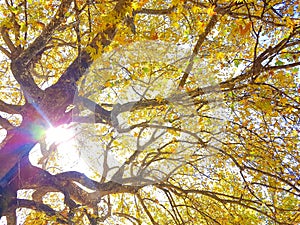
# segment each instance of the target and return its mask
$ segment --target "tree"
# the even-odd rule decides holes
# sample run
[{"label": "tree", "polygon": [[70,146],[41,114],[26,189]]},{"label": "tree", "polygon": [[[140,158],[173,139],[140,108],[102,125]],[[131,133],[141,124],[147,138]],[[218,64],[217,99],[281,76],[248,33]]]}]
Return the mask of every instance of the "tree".
[{"label": "tree", "polygon": [[[299,115],[299,67],[300,45],[299,2],[295,0],[174,0],[170,1],[150,0],[133,1],[129,0],[67,0],[55,1],[7,0],[1,4],[1,59],[0,124],[3,138],[0,153],[0,217],[6,216],[7,224],[16,224],[19,208],[30,209],[24,224],[88,224],[300,224],[299,201],[300,194]],[[77,143],[75,147],[46,142],[46,134],[49,127],[68,126],[76,130]],[[78,153],[91,169],[84,171],[64,171],[65,158],[59,161],[58,148],[70,156]],[[26,196],[19,193],[25,190]],[[43,155],[36,155],[39,150]]]}]

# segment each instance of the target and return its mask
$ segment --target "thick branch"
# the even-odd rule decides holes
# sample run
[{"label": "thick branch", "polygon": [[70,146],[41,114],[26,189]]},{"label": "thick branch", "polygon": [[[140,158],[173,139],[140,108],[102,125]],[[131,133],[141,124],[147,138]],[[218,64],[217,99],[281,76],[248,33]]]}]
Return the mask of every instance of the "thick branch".
[{"label": "thick branch", "polygon": [[74,182],[74,181],[79,183],[84,186],[94,191],[99,183],[87,177],[85,174],[74,171],[67,171],[69,172],[65,172],[55,175],[57,179],[62,180],[68,180]]},{"label": "thick branch", "polygon": [[[58,81],[53,87],[52,85],[53,88],[63,86],[67,83],[74,83],[78,81],[90,66],[92,64],[93,60],[89,53],[85,50],[83,50],[80,55],[75,59],[63,74]],[[100,43],[102,47],[104,47],[108,46],[111,42],[116,32],[116,26],[108,28],[105,31],[98,34],[96,36],[91,43],[90,46],[98,50],[99,47],[98,47],[97,43]]]},{"label": "thick branch", "polygon": [[110,123],[111,119],[111,112],[105,109],[98,104],[91,100],[87,98],[81,97],[79,96],[78,98],[79,102],[83,104],[84,108],[85,107],[95,114],[95,120],[98,121],[105,121],[108,123]]},{"label": "thick branch", "polygon": [[14,105],[8,104],[1,100],[0,101],[0,111],[5,112],[11,114],[20,114],[21,112],[22,106],[18,105]]},{"label": "thick branch", "polygon": [[11,65],[11,69],[13,73],[15,78],[19,83],[25,92],[25,95],[29,101],[39,101],[43,96],[42,92],[37,85],[28,70],[28,65],[32,59],[34,57],[43,49],[51,38],[53,33],[58,26],[62,23],[65,18],[65,15],[69,8],[72,0],[63,0],[57,12],[54,16],[50,23],[46,26],[41,35],[36,38],[35,41],[14,60]]},{"label": "thick branch", "polygon": [[11,58],[11,53],[3,47],[1,45],[0,47],[0,51],[5,54],[8,58]]},{"label": "thick branch", "polygon": [[[67,83],[74,83],[78,81],[90,66],[92,64],[93,60],[88,51],[82,50],[80,55],[75,59],[63,74],[55,85],[51,86],[54,88],[63,86]],[[124,0],[120,0],[116,5],[114,11],[118,12],[118,18],[116,24],[107,28],[103,32],[99,32],[94,38],[90,44],[89,47],[95,48],[98,53],[99,49],[99,46],[104,47],[109,46],[112,41],[116,33],[117,28],[116,27],[117,23],[122,21],[122,19],[125,19],[126,14],[124,10],[128,6],[128,1]]]},{"label": "thick branch", "polygon": [[15,131],[9,139],[5,144],[0,151],[0,160],[1,164],[0,177],[0,186],[4,186],[12,180],[16,175],[18,171],[18,166],[20,166],[20,161],[23,157],[27,157],[27,156],[30,151],[34,146],[37,143],[33,140],[30,140],[30,134],[24,135],[24,131],[15,129],[14,131]]},{"label": "thick branch", "polygon": [[17,199],[16,203],[14,204],[10,210],[14,210],[18,208],[26,208],[35,210],[46,213],[49,216],[57,216],[56,221],[62,223],[67,223],[67,219],[66,219],[62,216],[56,211],[49,206],[45,204],[38,202],[30,200],[24,199]]},{"label": "thick branch", "polygon": [[24,51],[20,55],[17,60],[18,62],[19,63],[26,67],[26,65],[30,62],[32,58],[36,56],[38,52],[39,52],[45,47],[48,42],[52,37],[52,35],[58,26],[64,21],[66,12],[68,11],[70,6],[72,2],[72,0],[63,0],[57,12],[54,16],[53,18],[50,22],[44,29],[40,36],[39,35],[31,45]]},{"label": "thick branch", "polygon": [[5,43],[11,52],[12,54],[16,52],[17,50],[17,49],[14,45],[10,38],[8,33],[8,29],[6,27],[2,27],[0,32],[1,32],[2,37]]},{"label": "thick branch", "polygon": [[5,129],[8,130],[13,130],[11,129],[15,128],[8,120],[0,116],[0,126]]}]

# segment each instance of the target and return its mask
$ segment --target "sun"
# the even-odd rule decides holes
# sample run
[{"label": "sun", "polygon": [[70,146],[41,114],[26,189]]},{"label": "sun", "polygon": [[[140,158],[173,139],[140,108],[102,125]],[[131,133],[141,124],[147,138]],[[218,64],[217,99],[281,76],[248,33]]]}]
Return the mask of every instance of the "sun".
[{"label": "sun", "polygon": [[50,127],[46,132],[46,142],[49,144],[55,143],[56,144],[63,144],[68,142],[72,142],[72,138],[73,140],[75,135],[73,129],[70,128],[64,125],[57,127]]},{"label": "sun", "polygon": [[63,125],[56,127],[50,127],[46,132],[45,140],[47,145],[50,146],[54,144],[56,146],[55,151],[55,157],[56,163],[60,165],[60,171],[64,171],[75,170],[80,172],[89,173],[89,169],[84,161],[80,158],[80,151],[79,144],[77,139],[80,132],[76,129],[76,125]]}]

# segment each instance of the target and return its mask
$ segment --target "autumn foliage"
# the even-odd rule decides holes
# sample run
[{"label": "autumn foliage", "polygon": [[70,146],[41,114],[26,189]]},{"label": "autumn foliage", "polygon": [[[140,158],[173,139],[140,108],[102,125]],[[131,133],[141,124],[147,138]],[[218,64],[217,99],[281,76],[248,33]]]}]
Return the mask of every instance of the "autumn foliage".
[{"label": "autumn foliage", "polygon": [[[0,141],[0,217],[10,225],[18,223],[29,224],[201,224],[300,224],[300,153],[299,149],[300,111],[299,82],[300,34],[299,1],[295,0],[131,0],[5,0],[0,3]],[[72,134],[66,141],[57,136],[49,142],[49,128],[64,127],[61,137],[71,130]]]}]

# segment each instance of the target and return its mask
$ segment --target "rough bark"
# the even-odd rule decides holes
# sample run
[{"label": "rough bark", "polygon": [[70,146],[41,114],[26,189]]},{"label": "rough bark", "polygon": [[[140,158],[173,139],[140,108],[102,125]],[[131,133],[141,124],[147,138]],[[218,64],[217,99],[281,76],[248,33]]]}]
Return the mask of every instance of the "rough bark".
[{"label": "rough bark", "polygon": [[[66,12],[70,10],[72,0],[64,0],[61,4],[52,20],[48,24],[43,31],[28,48],[11,57],[11,71],[21,87],[27,102],[21,106],[16,106],[10,105],[2,101],[0,102],[1,110],[8,113],[16,113],[22,115],[22,123],[19,127],[10,126],[9,122],[1,117],[0,120],[2,126],[9,129],[5,139],[2,144],[0,152],[0,216],[7,215],[9,224],[14,224],[16,220],[15,215],[15,208],[22,207],[33,208],[37,210],[46,212],[49,216],[57,213],[49,207],[41,203],[41,197],[49,191],[56,191],[64,193],[65,199],[65,203],[71,208],[76,206],[75,200],[84,204],[89,205],[102,196],[110,193],[127,192],[134,192],[135,188],[125,186],[112,182],[101,184],[91,180],[82,174],[76,172],[72,172],[56,175],[52,175],[46,171],[31,165],[28,155],[31,150],[44,135],[45,130],[51,126],[58,126],[62,124],[67,124],[71,122],[72,112],[66,112],[67,107],[72,104],[77,92],[76,83],[86,71],[93,61],[90,55],[84,49],[80,52],[80,56],[75,59],[61,76],[57,83],[44,90],[38,87],[29,71],[31,64],[35,56],[43,51],[55,31],[60,25],[64,21]],[[116,26],[112,26],[97,34],[91,42],[90,46],[96,48],[100,45],[104,47],[110,44],[116,32]],[[35,201],[17,200],[17,190],[32,188],[36,190],[34,197]],[[97,105],[98,118],[110,124],[110,112]],[[88,194],[76,185],[73,181],[77,181],[95,190],[95,194]],[[116,5],[115,10],[121,12],[128,5],[127,1],[119,1]],[[2,34],[10,45],[10,51],[14,50],[13,45],[3,27]],[[121,18],[118,22],[122,22]]]}]

